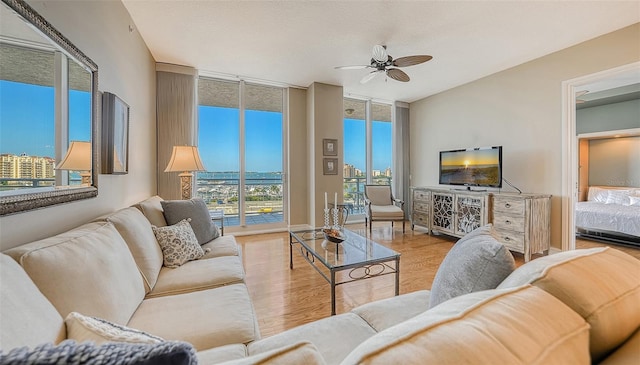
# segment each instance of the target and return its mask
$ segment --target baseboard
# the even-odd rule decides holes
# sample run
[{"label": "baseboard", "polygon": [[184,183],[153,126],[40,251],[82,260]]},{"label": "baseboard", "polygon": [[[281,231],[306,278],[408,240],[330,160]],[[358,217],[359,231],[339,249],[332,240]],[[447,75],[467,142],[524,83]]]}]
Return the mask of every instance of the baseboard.
[{"label": "baseboard", "polygon": [[549,255],[556,254],[561,252],[563,251],[559,248],[551,247],[549,249]]}]

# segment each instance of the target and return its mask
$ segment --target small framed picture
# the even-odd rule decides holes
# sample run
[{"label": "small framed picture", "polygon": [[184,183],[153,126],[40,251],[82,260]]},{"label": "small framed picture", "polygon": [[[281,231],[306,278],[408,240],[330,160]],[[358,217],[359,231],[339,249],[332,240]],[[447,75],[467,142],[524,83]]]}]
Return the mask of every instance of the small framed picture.
[{"label": "small framed picture", "polygon": [[323,155],[326,156],[336,156],[338,155],[337,146],[337,139],[323,139]]},{"label": "small framed picture", "polygon": [[324,158],[323,161],[323,174],[326,175],[337,175],[338,171],[338,159],[336,158]]}]

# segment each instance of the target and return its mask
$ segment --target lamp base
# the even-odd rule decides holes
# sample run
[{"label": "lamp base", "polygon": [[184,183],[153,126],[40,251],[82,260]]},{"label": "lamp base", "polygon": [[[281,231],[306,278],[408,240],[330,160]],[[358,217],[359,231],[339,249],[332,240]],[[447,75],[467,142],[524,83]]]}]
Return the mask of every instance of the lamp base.
[{"label": "lamp base", "polygon": [[187,200],[191,199],[192,195],[192,180],[193,174],[189,172],[184,172],[180,174],[179,175],[181,183],[181,199],[186,200]]},{"label": "lamp base", "polygon": [[81,178],[81,185],[84,186],[90,186],[91,184],[91,173],[89,172],[83,172],[80,174]]}]

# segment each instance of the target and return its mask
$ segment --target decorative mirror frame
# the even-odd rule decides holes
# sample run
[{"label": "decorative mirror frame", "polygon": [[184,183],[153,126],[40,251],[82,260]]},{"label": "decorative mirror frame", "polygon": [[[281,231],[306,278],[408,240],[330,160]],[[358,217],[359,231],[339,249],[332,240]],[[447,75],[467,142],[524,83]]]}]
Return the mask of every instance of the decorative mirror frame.
[{"label": "decorative mirror frame", "polygon": [[98,89],[98,66],[38,13],[22,0],[1,0],[8,6],[30,23],[72,57],[91,71],[92,93],[91,99],[92,105],[91,114],[92,164],[91,177],[93,185],[86,187],[56,188],[42,192],[21,193],[0,197],[0,216],[18,213],[63,203],[96,197],[98,193],[97,184],[99,167],[98,162],[98,120],[100,112],[100,93]]}]

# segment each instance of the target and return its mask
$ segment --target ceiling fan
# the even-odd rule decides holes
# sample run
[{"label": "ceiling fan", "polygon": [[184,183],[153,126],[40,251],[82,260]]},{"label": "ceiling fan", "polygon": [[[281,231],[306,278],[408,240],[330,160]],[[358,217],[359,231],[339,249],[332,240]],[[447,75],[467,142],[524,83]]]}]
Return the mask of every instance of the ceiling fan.
[{"label": "ceiling fan", "polygon": [[395,80],[403,82],[407,82],[411,79],[405,72],[396,67],[405,67],[420,64],[428,61],[432,59],[432,56],[428,55],[416,55],[401,57],[397,59],[393,59],[386,51],[386,46],[382,45],[374,45],[372,53],[372,57],[369,65],[339,66],[335,69],[364,69],[368,68],[375,69],[361,79],[361,83],[363,84],[371,80],[379,74],[384,73],[389,77]]}]

